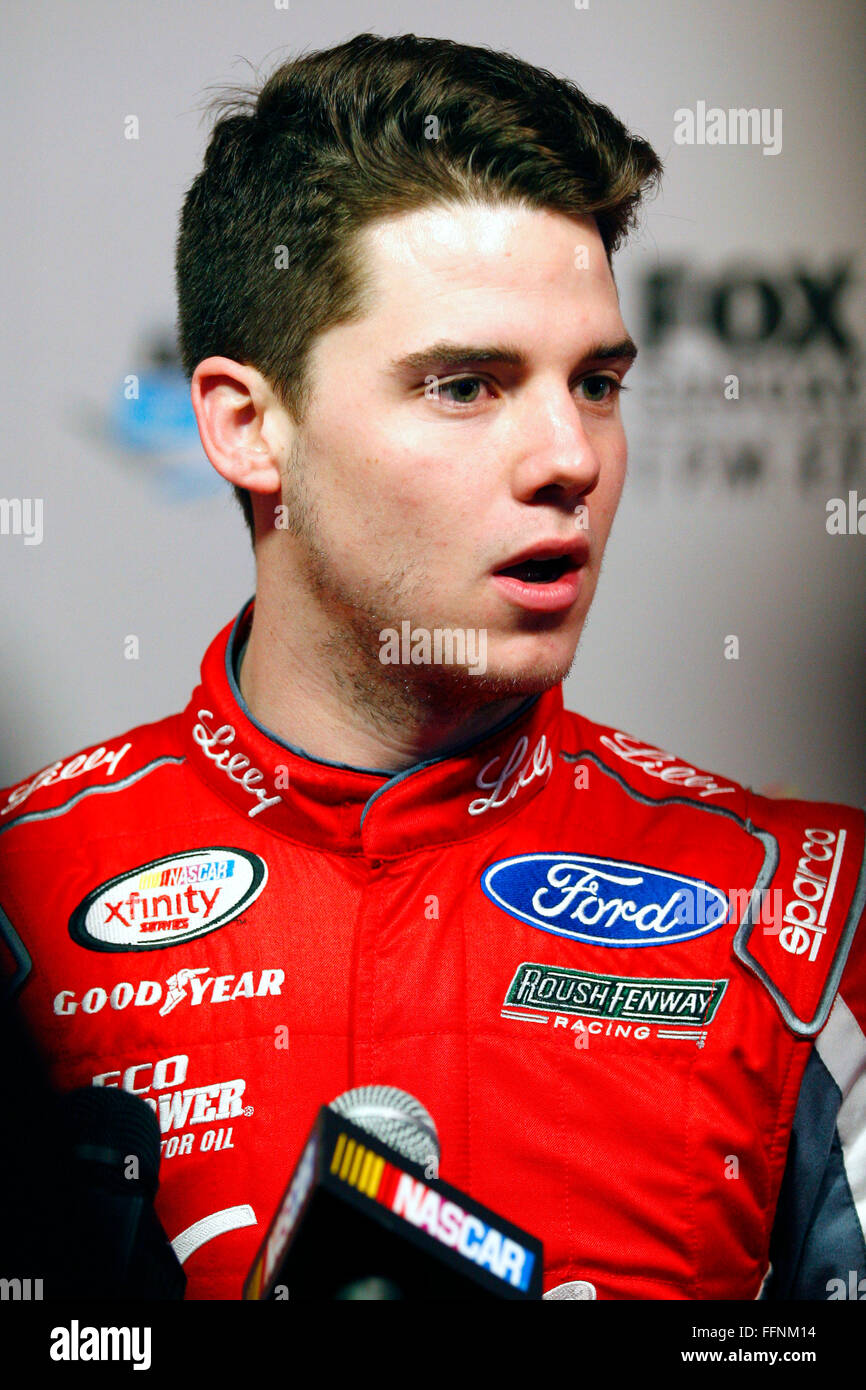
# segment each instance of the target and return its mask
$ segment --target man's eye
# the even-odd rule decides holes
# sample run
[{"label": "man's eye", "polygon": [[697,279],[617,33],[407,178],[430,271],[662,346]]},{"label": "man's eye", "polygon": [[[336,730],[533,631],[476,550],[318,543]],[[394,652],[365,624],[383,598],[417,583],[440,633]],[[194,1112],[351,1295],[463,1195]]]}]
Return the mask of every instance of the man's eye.
[{"label": "man's eye", "polygon": [[603,375],[596,375],[585,378],[580,384],[581,387],[590,387],[593,392],[600,389],[601,395],[589,394],[588,399],[590,403],[601,404],[613,399],[619,392],[629,389],[617,378]]},{"label": "man's eye", "polygon": [[479,398],[475,393],[478,386],[483,383],[482,377],[472,376],[464,376],[444,383],[440,382],[434,390],[434,394],[455,393],[446,397],[452,402],[458,404],[474,404]]}]

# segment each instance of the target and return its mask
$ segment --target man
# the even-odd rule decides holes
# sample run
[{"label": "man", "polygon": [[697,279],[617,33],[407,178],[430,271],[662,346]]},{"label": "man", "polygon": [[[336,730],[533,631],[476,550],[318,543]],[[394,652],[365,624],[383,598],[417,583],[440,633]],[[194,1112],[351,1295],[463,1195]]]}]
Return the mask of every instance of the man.
[{"label": "man", "polygon": [[863,814],[840,805],[769,801],[628,735],[563,711],[561,683],[573,660],[624,481],[627,448],[617,399],[636,351],[622,318],[610,262],[662,168],[652,149],[570,84],[502,55],[433,39],[362,37],[279,68],[257,97],[223,115],[184,206],[177,257],[181,341],[203,445],[214,467],[238,490],[256,547],[257,595],[211,644],[187,711],[56,763],[2,796],[3,906],[25,1014],[63,1085],[122,1086],[152,1103],[164,1137],[158,1214],[186,1265],[189,1298],[235,1298],[320,1105],[355,1085],[397,1085],[428,1106],[441,1136],[443,1177],[544,1240],[546,1293],[605,1299],[833,1298],[864,1274],[862,1138],[866,972]]}]

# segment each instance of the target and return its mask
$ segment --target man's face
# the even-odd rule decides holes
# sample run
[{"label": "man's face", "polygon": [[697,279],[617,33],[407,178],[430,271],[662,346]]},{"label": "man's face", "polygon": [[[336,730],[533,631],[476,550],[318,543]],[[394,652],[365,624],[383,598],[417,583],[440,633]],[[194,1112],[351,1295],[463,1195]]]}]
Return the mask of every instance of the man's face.
[{"label": "man's face", "polygon": [[[499,696],[536,693],[559,681],[568,672],[597,583],[602,555],[623,486],[627,452],[616,389],[632,360],[616,291],[595,221],[501,204],[428,208],[374,224],[362,233],[362,253],[372,273],[372,308],[361,321],[330,328],[313,343],[309,363],[312,396],[283,483],[291,518],[290,567],[333,630],[333,646],[367,653],[378,663],[383,628],[460,628],[486,632],[486,674],[405,669],[402,680],[449,682],[482,703]],[[518,565],[535,551],[538,567]],[[521,360],[502,360],[501,348]],[[459,349],[443,356],[443,342]]]}]

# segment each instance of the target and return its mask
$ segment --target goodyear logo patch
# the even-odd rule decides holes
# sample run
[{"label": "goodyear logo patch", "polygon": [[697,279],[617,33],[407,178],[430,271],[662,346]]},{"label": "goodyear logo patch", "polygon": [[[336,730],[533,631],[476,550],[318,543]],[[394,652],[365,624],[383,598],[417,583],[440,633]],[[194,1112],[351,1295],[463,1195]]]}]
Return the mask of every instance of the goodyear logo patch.
[{"label": "goodyear logo patch", "polygon": [[712,1020],[727,987],[728,980],[648,979],[596,974],[571,968],[524,962],[519,965],[503,1004],[585,1017],[627,1020],[646,1024],[681,1025],[707,1024]]}]

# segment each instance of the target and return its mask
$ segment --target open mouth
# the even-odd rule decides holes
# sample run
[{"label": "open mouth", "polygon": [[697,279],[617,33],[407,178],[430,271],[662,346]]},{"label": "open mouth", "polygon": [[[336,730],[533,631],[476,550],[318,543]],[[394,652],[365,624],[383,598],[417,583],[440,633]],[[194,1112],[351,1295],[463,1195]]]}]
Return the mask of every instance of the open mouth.
[{"label": "open mouth", "polygon": [[517,579],[525,583],[541,585],[556,582],[565,573],[576,568],[573,557],[565,555],[543,559],[531,559],[497,571],[500,575]]}]

